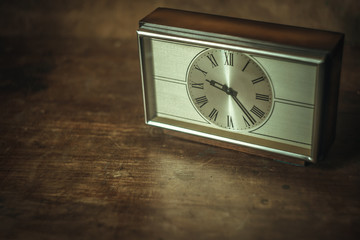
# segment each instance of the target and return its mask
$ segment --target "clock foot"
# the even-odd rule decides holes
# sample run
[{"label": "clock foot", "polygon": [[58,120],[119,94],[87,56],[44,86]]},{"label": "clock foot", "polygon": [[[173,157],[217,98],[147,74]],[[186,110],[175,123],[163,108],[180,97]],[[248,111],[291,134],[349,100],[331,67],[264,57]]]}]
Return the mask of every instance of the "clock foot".
[{"label": "clock foot", "polygon": [[184,133],[166,129],[164,129],[164,133],[172,136],[196,142],[198,142],[210,145],[219,147],[233,150],[246,153],[253,155],[264,157],[272,160],[278,162],[291,165],[294,166],[307,166],[309,163],[300,159],[285,156],[278,154],[260,150],[242,146],[224,142],[222,142],[215,140],[201,137]]},{"label": "clock foot", "polygon": [[310,164],[309,162],[308,164],[308,162],[296,159],[289,159],[285,160],[271,159],[277,162],[294,166],[299,166],[304,167]]}]

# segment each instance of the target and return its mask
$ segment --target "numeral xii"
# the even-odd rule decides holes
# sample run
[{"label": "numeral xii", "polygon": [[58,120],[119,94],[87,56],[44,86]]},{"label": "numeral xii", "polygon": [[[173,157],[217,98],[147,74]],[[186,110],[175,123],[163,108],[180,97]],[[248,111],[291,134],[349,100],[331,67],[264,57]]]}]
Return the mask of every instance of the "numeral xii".
[{"label": "numeral xii", "polygon": [[232,60],[234,60],[233,55],[233,53],[224,52],[225,56],[225,61],[224,65],[234,66],[233,65],[234,61]]},{"label": "numeral xii", "polygon": [[234,126],[232,118],[230,115],[227,115],[227,127],[230,128],[234,128]]}]

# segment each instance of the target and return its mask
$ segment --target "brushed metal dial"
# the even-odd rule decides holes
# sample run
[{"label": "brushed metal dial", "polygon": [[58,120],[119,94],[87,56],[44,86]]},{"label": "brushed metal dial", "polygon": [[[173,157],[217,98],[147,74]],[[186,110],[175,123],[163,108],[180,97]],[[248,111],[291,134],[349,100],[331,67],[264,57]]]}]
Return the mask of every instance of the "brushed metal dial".
[{"label": "brushed metal dial", "polygon": [[248,130],[262,125],[270,114],[273,103],[273,94],[272,85],[269,78],[266,73],[258,63],[248,55],[242,53],[225,50],[215,49],[208,49],[199,54],[189,65],[187,76],[187,87],[189,96],[198,112],[208,121],[222,128],[233,130]]}]

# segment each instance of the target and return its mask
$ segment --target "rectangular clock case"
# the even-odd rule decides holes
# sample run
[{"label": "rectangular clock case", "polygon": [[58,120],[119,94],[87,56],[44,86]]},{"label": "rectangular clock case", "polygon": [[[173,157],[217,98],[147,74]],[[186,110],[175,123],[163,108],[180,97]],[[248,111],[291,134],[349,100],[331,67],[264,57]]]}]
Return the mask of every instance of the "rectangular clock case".
[{"label": "rectangular clock case", "polygon": [[[344,35],[339,33],[233,18],[164,8],[158,8],[139,22],[138,37],[145,115],[145,122],[150,125],[165,128],[168,133],[191,140],[298,164],[309,162],[315,163],[325,156],[335,136],[338,94]],[[186,74],[190,63],[196,55],[208,48],[226,49],[248,54],[259,62],[270,76],[274,91],[274,111],[264,127],[253,131],[236,133],[209,126],[198,114],[191,103],[186,90]]]}]

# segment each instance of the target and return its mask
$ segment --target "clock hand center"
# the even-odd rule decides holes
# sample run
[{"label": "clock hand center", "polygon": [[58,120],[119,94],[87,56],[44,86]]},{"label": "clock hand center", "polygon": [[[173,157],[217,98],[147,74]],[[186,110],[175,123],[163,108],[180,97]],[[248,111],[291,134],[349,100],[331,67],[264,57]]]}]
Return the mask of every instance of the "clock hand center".
[{"label": "clock hand center", "polygon": [[225,92],[228,95],[230,95],[240,108],[241,110],[253,125],[254,123],[255,125],[256,121],[251,115],[245,107],[237,97],[237,91],[236,91],[224,84],[222,84],[214,80],[210,80],[206,79],[206,81],[210,83],[210,85],[220,90]]},{"label": "clock hand center", "polygon": [[210,83],[210,85],[218,89],[223,91],[229,95],[230,95],[240,108],[241,110],[246,116],[253,125],[254,123],[255,125],[256,121],[252,116],[241,102],[237,97],[238,92],[224,84],[222,84],[214,80],[210,80],[206,79],[206,81]]}]

